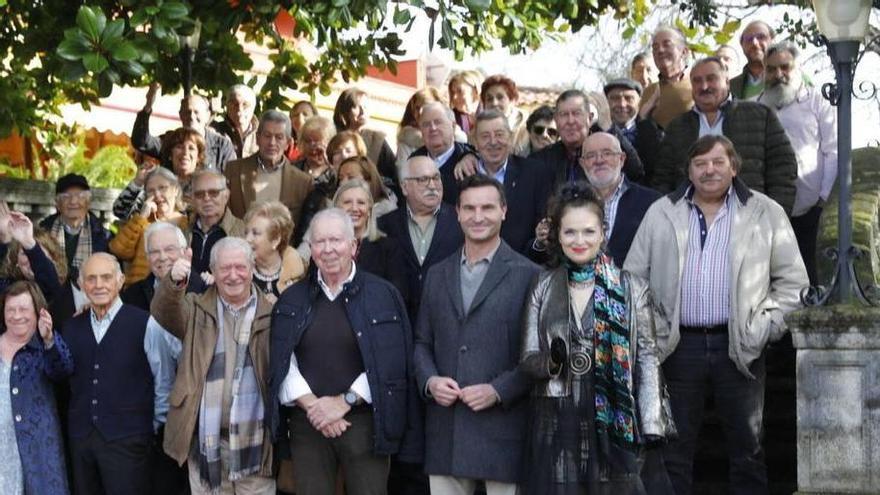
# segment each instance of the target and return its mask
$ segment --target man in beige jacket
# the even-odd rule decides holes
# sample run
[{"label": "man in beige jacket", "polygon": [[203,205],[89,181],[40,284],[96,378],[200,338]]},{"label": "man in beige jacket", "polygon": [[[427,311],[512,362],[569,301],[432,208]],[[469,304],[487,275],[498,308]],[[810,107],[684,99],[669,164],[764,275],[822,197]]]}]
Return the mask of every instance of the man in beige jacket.
[{"label": "man in beige jacket", "polygon": [[732,144],[726,137],[709,135],[699,139],[689,151],[688,182],[653,204],[639,227],[623,269],[648,279],[653,298],[658,352],[669,388],[673,416],[680,436],[664,449],[666,465],[677,494],[691,494],[693,457],[701,424],[705,397],[712,393],[728,443],[731,494],[756,494],[768,492],[766,470],[761,442],[764,398],[765,368],[764,350],[767,343],[780,339],[786,329],[782,316],[800,306],[799,293],[809,282],[790,223],[782,207],[763,194],[749,189],[736,177],[740,160]]}]

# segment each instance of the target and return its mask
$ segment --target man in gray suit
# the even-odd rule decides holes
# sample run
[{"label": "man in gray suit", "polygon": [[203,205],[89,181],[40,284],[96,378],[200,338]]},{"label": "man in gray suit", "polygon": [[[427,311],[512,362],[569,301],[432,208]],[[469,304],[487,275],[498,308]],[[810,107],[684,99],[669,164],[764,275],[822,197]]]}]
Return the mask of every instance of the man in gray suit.
[{"label": "man in gray suit", "polygon": [[425,471],[429,476],[432,495],[471,495],[478,480],[486,481],[487,495],[514,495],[522,470],[522,450],[526,420],[525,397],[529,389],[527,381],[517,370],[520,341],[520,315],[528,294],[530,285],[539,268],[500,240],[500,231],[507,209],[503,186],[494,179],[478,174],[466,178],[460,185],[457,212],[465,240],[463,248],[430,269],[424,287],[415,341],[415,368],[419,389],[427,400],[425,432],[426,446]]}]

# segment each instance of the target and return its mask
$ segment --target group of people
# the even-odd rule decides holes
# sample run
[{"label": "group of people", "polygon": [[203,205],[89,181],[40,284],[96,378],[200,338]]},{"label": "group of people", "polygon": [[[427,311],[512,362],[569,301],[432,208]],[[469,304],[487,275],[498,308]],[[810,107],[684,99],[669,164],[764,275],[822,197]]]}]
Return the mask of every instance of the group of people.
[{"label": "group of people", "polygon": [[611,128],[598,126],[596,96],[571,88],[527,117],[518,107],[514,81],[469,70],[450,77],[447,102],[435,87],[418,90],[404,110],[395,154],[383,133],[367,128],[367,94],[355,87],[341,93],[331,120],[306,101],[255,116],[256,96],[243,84],[229,89],[223,121],[212,123],[208,100],[191,94],[181,102],[181,128],[155,138],[148,128],[157,86],[151,87],[131,137],[144,162],[112,207],[120,226],[114,237],[90,210],[90,186],[83,176],[68,175],[56,181],[56,213],[35,226],[27,216],[0,203],[2,326],[0,359],[0,492],[32,494],[234,493],[361,494],[531,494],[692,493],[693,461],[706,397],[713,397],[727,438],[731,493],[767,493],[762,444],[766,347],[785,333],[784,315],[800,306],[799,295],[813,277],[818,216],[836,175],[834,116],[797,66],[798,49],[785,42],[774,44],[771,26],[756,20],[739,37],[749,62],[738,82],[728,78],[728,62],[714,55],[691,62],[683,34],[665,25],[653,33],[652,54],[660,79],[650,83],[648,56],[636,57],[631,77],[609,81],[602,89],[611,111]]}]

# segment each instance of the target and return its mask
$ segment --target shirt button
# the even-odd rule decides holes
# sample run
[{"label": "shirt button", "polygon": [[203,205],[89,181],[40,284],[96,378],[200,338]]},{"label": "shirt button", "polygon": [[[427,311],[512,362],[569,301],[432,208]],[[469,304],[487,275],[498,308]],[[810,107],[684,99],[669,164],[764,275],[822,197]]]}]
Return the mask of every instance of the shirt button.
[{"label": "shirt button", "polygon": [[18,370],[18,366],[16,365],[13,366],[13,371],[17,371]]},{"label": "shirt button", "polygon": [[467,352],[468,349],[466,345],[465,346],[461,346],[459,350],[461,354]]},{"label": "shirt button", "polygon": [[92,383],[94,384],[98,384],[98,379],[93,379]]},{"label": "shirt button", "polygon": [[92,416],[92,420],[95,421],[99,420],[98,419],[98,417],[96,416]]},{"label": "shirt button", "polygon": [[94,399],[90,402],[94,405],[96,405],[98,402],[98,400],[96,399]]},{"label": "shirt button", "polygon": [[95,364],[94,367],[95,370],[98,370],[99,368],[99,364]]},{"label": "shirt button", "polygon": [[19,390],[18,389],[17,387],[13,387],[11,391],[13,395],[17,395]]},{"label": "shirt button", "polygon": [[361,337],[362,333],[363,332],[357,332],[357,337]]},{"label": "shirt button", "polygon": [[21,422],[22,418],[21,415],[17,415],[19,414],[15,415],[15,421],[17,422]]}]

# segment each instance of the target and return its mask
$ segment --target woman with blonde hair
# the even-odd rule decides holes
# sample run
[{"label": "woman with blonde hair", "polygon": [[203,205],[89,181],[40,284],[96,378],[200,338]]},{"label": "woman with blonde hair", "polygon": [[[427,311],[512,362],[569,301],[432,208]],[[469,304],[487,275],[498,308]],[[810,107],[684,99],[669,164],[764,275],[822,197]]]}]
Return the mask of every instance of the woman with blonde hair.
[{"label": "woman with blonde hair", "polygon": [[472,70],[465,70],[455,74],[449,79],[448,86],[448,90],[450,105],[455,115],[456,124],[466,133],[470,133],[475,125],[475,116],[479,109],[480,105],[480,91],[484,78],[478,71]]},{"label": "woman with blonde hair", "polygon": [[376,219],[373,213],[373,197],[370,191],[370,186],[364,180],[354,179],[341,183],[333,200],[333,205],[344,210],[351,218],[354,228],[355,237],[358,243],[355,258],[358,268],[382,277],[390,282],[400,291],[405,289],[405,276],[401,268],[399,251],[395,242],[378,229]]},{"label": "woman with blonde hair", "polygon": [[273,201],[254,205],[249,209],[244,218],[246,224],[245,239],[253,249],[255,260],[253,279],[255,285],[273,302],[285,289],[304,276],[305,268],[302,260],[293,248],[288,245],[294,226],[288,208],[278,201]]}]

